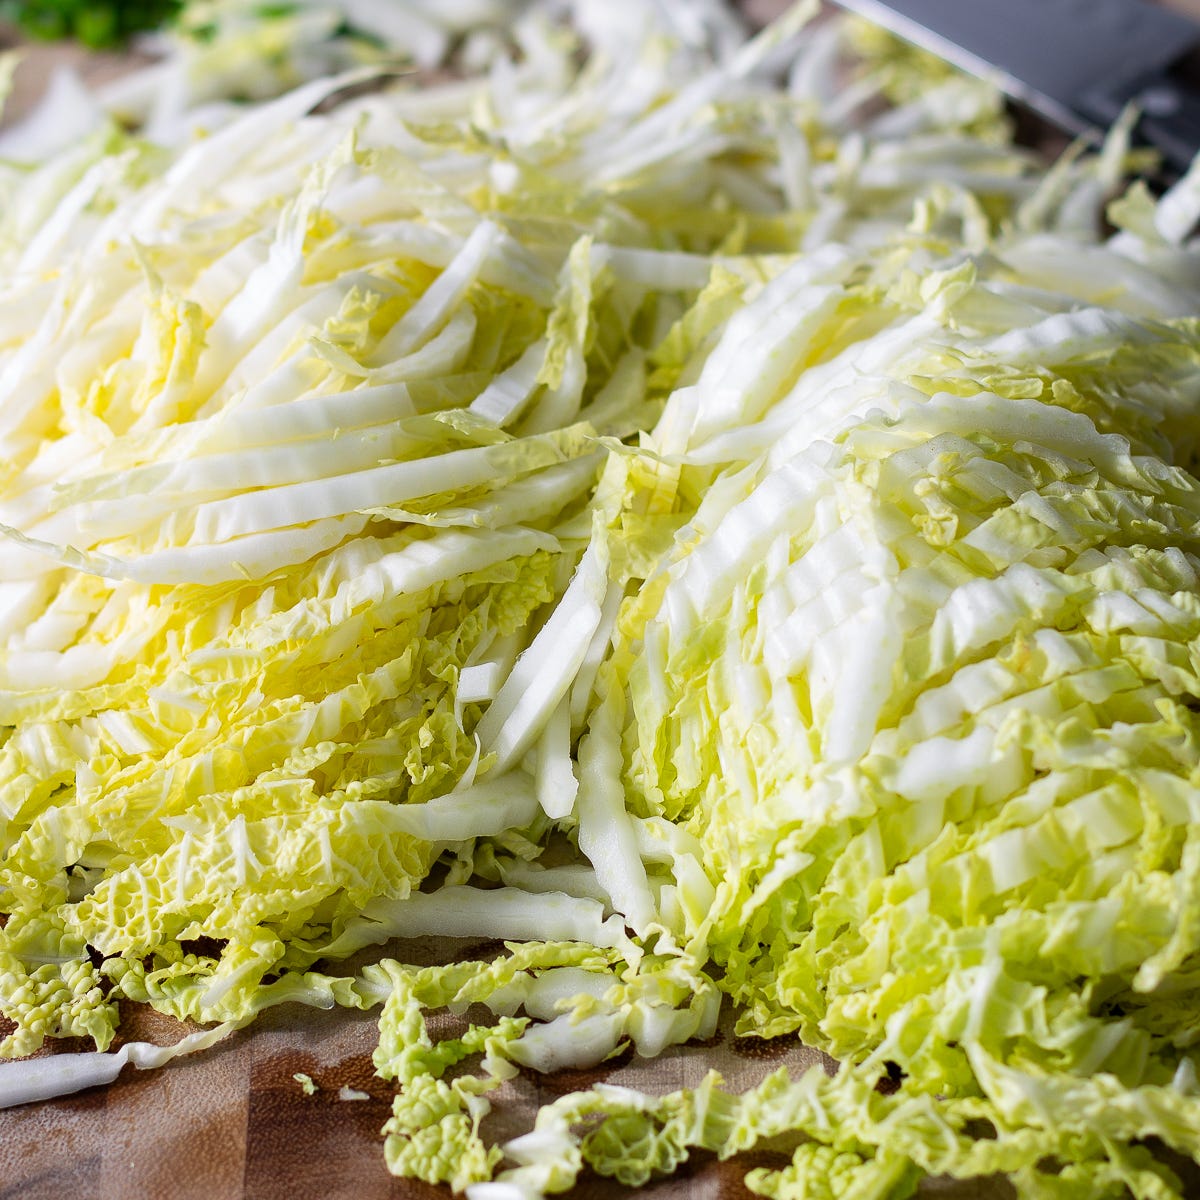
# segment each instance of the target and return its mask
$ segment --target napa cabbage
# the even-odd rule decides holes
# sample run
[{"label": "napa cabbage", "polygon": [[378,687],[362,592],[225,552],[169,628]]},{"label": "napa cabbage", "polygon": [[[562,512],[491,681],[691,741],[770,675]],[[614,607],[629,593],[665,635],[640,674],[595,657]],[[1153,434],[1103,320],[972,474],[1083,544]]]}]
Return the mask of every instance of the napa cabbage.
[{"label": "napa cabbage", "polygon": [[[627,820],[652,828],[667,822],[712,887],[700,905],[662,908],[680,947],[735,1003],[741,1035],[796,1036],[842,1061],[837,1076],[777,1074],[741,1097],[723,1093],[715,1075],[697,1089],[659,1098],[605,1085],[555,1101],[506,1152],[516,1165],[470,1195],[498,1200],[568,1190],[584,1167],[635,1186],[679,1166],[698,1148],[726,1157],[786,1133],[801,1139],[788,1168],[752,1172],[749,1187],[766,1196],[910,1195],[924,1176],[1009,1176],[1020,1195],[1183,1195],[1178,1176],[1143,1144],[1153,1138],[1195,1159],[1194,1007],[1196,827],[1200,495],[1193,428],[1200,383],[1200,332],[1194,319],[1134,288],[1100,295],[1091,277],[1026,278],[1023,267],[1045,231],[994,233],[983,255],[954,244],[923,215],[879,248],[836,247],[803,255],[746,299],[690,385],[676,389],[643,449],[673,472],[655,474],[654,501],[680,515],[677,532],[624,602],[580,761],[603,754],[622,779]],[[1113,280],[1162,237],[1154,224],[1088,248],[1097,274]],[[1194,289],[1200,263],[1195,243],[1181,245],[1174,266]],[[1169,212],[1185,202],[1186,184],[1163,200]],[[625,505],[645,502],[631,472]]]},{"label": "napa cabbage", "polygon": [[[1136,183],[1097,218],[1132,161],[1127,119],[1094,157],[1074,150],[1050,171],[1012,145],[995,91],[804,4],[751,40],[717,3],[683,9],[625,0],[575,8],[571,33],[554,6],[476,5],[496,29],[457,48],[461,80],[378,86],[379,55],[440,56],[449,39],[409,44],[381,18],[361,69],[328,79],[347,44],[309,5],[274,14],[217,6],[213,46],[242,33],[249,63],[276,34],[316,76],[276,98],[236,104],[210,62],[213,107],[196,108],[177,58],[123,85],[140,133],[108,126],[0,174],[0,912],[0,1010],[13,1027],[1,1045],[0,1104],[42,1099],[205,1048],[279,1003],[380,1010],[376,1073],[395,1087],[383,1152],[392,1172],[495,1200],[567,1191],[585,1167],[633,1186],[677,1169],[695,1149],[726,1157],[786,1135],[796,1148],[788,1167],[752,1171],[747,1186],[767,1196],[909,1196],[924,1176],[1008,1176],[1022,1196],[1180,1195],[1179,1180],[1148,1140],[1200,1161],[1195,1057],[1200,803],[1195,717],[1200,701],[1200,323],[1196,171],[1157,201]],[[665,1097],[604,1085],[545,1105],[528,1134],[492,1145],[483,1119],[521,1072],[580,1068],[713,1036],[723,1005],[744,1036],[796,1036],[842,1061],[837,1075],[775,1073],[736,1096],[717,1077]],[[113,1043],[122,1000],[212,1027],[167,1049]],[[405,963],[404,939],[432,936],[505,941],[495,958]],[[21,1059],[61,1036],[89,1037],[97,1051]],[[437,1037],[430,1011],[463,1015],[455,1036]]]}]

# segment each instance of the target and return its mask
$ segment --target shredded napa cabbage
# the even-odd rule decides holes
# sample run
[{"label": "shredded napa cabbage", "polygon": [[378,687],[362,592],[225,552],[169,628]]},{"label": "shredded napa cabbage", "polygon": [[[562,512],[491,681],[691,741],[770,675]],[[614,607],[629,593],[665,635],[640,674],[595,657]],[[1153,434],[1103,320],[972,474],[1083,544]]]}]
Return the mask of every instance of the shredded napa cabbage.
[{"label": "shredded napa cabbage", "polygon": [[[787,1135],[791,1164],[748,1174],[751,1191],[776,1198],[909,1196],[926,1176],[1007,1176],[1021,1197],[1182,1196],[1161,1146],[1200,1162],[1195,1044],[1200,1025],[1200,425],[1200,198],[1195,169],[1160,199],[1121,178],[1138,160],[1125,119],[1096,156],[1074,149],[1050,169],[1013,144],[997,93],[869,30],[802,5],[751,39],[718,3],[290,5],[268,12],[231,2],[190,6],[169,56],[106,94],[115,122],[61,145],[30,127],[0,171],[0,1008],[0,1106],[50,1097],[203,1048],[277,1003],[381,1009],[376,1073],[395,1090],[382,1148],[390,1171],[492,1200],[565,1192],[585,1168],[639,1186],[704,1150],[724,1158]],[[723,1004],[744,1036],[795,1036],[841,1061],[837,1075],[776,1073],[736,1096],[717,1077],[665,1097],[604,1085],[547,1104],[529,1133],[495,1146],[483,1120],[518,1072],[590,1068],[626,1048],[645,1058],[714,1033]],[[112,1044],[122,999],[211,1027],[168,1049]],[[502,939],[492,960],[405,963],[403,938]],[[455,78],[380,81],[381,70],[451,55]],[[96,1052],[23,1058],[64,1035],[91,1038]],[[446,1008],[472,1019],[440,1038],[426,1014]]]}]

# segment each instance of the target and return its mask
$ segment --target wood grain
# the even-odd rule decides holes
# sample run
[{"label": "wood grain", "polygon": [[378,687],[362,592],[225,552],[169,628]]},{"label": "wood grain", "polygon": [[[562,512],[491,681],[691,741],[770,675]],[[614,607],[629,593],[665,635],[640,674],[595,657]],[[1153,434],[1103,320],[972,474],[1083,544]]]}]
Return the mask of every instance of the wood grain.
[{"label": "wood grain", "polygon": [[[128,1067],[115,1084],[44,1104],[0,1111],[0,1200],[124,1200],[128,1197],[167,1200],[322,1200],[343,1196],[363,1200],[448,1200],[449,1190],[396,1179],[386,1172],[379,1130],[390,1113],[391,1086],[375,1077],[370,1059],[377,1040],[376,1015],[291,1008],[269,1011],[253,1026],[206,1052],[145,1074]],[[603,1071],[576,1071],[545,1078],[528,1071],[503,1087],[485,1126],[485,1135],[500,1141],[527,1129],[539,1105],[602,1080],[662,1092],[698,1084],[709,1067],[719,1068],[731,1087],[744,1089],[781,1064],[798,1073],[818,1063],[832,1070],[831,1061],[787,1038],[769,1042],[734,1037],[726,1025],[713,1040],[655,1060],[641,1060],[628,1053]],[[723,1165],[704,1155],[680,1176],[638,1193],[650,1200],[750,1200],[741,1179],[749,1168],[786,1162],[780,1149],[770,1149]],[[187,1031],[171,1019],[133,1005],[122,1006],[123,1038],[171,1042]],[[607,1180],[586,1179],[574,1193],[581,1200],[633,1194]],[[429,1022],[435,1039],[461,1033],[463,1020],[436,1013]],[[435,942],[416,947],[394,946],[391,951],[406,960],[440,957]],[[369,1093],[369,1100],[340,1100],[342,1085]],[[956,1200],[998,1196],[996,1191],[958,1190]],[[319,1090],[309,1097],[293,1075],[309,1074]]]},{"label": "wood grain", "polygon": [[[376,1041],[375,1017],[369,1014],[288,1009],[268,1013],[254,1026],[209,1051],[146,1074],[128,1068],[114,1085],[48,1103],[0,1112],[0,1200],[333,1200],[450,1200],[450,1190],[393,1178],[385,1168],[379,1131],[390,1112],[390,1087],[374,1076],[370,1057]],[[715,1066],[732,1089],[744,1090],[781,1065],[797,1075],[817,1063],[832,1071],[832,1061],[790,1039],[734,1038],[727,1024],[713,1040],[647,1061],[628,1055],[606,1070],[566,1072],[546,1079],[526,1072],[500,1090],[483,1133],[499,1141],[528,1129],[538,1106],[602,1080],[659,1093],[697,1084]],[[781,1141],[721,1164],[711,1155],[699,1154],[676,1175],[634,1192],[606,1179],[586,1175],[572,1194],[578,1200],[640,1196],[642,1200],[752,1200],[743,1176],[756,1167],[781,1167],[790,1159],[789,1144]],[[932,1200],[1009,1200],[1013,1191],[1003,1179],[965,1182],[931,1181],[921,1192]],[[130,1007],[123,1012],[127,1036],[168,1042],[183,1031],[167,1018]],[[436,1037],[457,1033],[455,1019],[441,1015],[431,1021]],[[343,1084],[369,1093],[367,1101],[339,1100]],[[308,1097],[293,1075],[307,1073],[319,1088]]]}]

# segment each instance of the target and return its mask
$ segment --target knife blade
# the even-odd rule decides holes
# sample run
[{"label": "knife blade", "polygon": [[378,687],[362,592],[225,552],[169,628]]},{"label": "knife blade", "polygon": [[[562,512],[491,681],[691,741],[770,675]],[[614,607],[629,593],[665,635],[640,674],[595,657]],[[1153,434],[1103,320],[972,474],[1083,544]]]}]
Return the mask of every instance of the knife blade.
[{"label": "knife blade", "polygon": [[992,80],[1009,95],[1073,134],[1092,134],[1111,123],[1130,102],[1142,110],[1137,134],[1160,151],[1165,164],[1175,172],[1184,172],[1200,149],[1200,89],[1172,67],[1200,42],[1200,22],[1143,0],[836,0],[842,7],[851,9],[970,72]]}]

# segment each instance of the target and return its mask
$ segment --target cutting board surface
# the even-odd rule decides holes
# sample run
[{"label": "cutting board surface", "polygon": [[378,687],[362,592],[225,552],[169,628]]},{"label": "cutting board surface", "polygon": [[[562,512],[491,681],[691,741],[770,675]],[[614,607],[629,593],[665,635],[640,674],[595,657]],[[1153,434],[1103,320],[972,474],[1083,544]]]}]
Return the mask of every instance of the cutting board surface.
[{"label": "cutting board surface", "polygon": [[[377,1034],[375,1015],[343,1011],[325,1012],[291,1007],[271,1012],[221,1045],[149,1073],[127,1067],[115,1084],[48,1103],[0,1111],[0,1200],[407,1200],[450,1200],[451,1190],[391,1177],[384,1162],[380,1129],[390,1112],[391,1085],[375,1078],[370,1060]],[[710,1066],[720,1071],[730,1089],[743,1090],[782,1065],[797,1075],[817,1063],[832,1071],[832,1061],[787,1039],[737,1038],[727,1026],[712,1040],[648,1061],[627,1054],[602,1070],[565,1072],[547,1079],[525,1072],[498,1092],[484,1135],[501,1140],[529,1129],[537,1106],[602,1080],[660,1093],[698,1084]],[[578,1200],[640,1195],[645,1200],[752,1200],[742,1178],[755,1167],[782,1168],[790,1158],[786,1145],[775,1145],[721,1164],[711,1155],[699,1155],[675,1176],[634,1192],[606,1179],[587,1176],[571,1195]],[[184,1031],[174,1020],[129,1005],[123,1011],[123,1036],[170,1043]],[[1008,1200],[1013,1190],[1001,1179],[968,1183],[934,1182],[921,1193],[942,1200]],[[456,1034],[462,1026],[451,1017],[431,1020],[433,1036]],[[343,1085],[369,1093],[370,1100],[339,1100]],[[309,1097],[293,1075],[308,1074],[319,1089]]]},{"label": "cutting board surface", "polygon": [[[149,1073],[127,1067],[115,1084],[48,1103],[0,1111],[0,1200],[167,1200],[324,1200],[343,1196],[363,1200],[449,1200],[449,1189],[395,1179],[385,1170],[380,1129],[390,1112],[392,1086],[374,1076],[370,1057],[377,1041],[376,1014],[341,1011],[326,1012],[290,1006],[272,1011],[216,1047]],[[737,1038],[726,1025],[712,1040],[651,1061],[628,1054],[600,1070],[566,1072],[548,1078],[525,1072],[502,1088],[483,1132],[499,1141],[529,1129],[538,1105],[603,1080],[660,1093],[698,1084],[710,1067],[718,1068],[732,1089],[748,1088],[782,1064],[797,1074],[818,1063],[832,1070],[832,1061],[787,1039]],[[723,1164],[703,1155],[674,1178],[640,1191],[649,1200],[711,1200],[750,1197],[741,1180],[755,1166],[784,1166],[789,1158],[782,1145]],[[187,1030],[176,1022],[139,1006],[123,1005],[121,1039],[172,1042]],[[610,1180],[586,1179],[573,1195],[589,1200],[627,1194]],[[429,1020],[433,1037],[456,1035],[464,1020],[440,1013]],[[426,961],[439,956],[436,942],[418,947],[392,946],[397,957]],[[1005,1195],[973,1187],[954,1191],[957,1200]],[[369,1100],[341,1100],[337,1093],[344,1086],[367,1092]],[[310,1075],[318,1090],[309,1097],[293,1075]],[[57,1050],[88,1049],[80,1043],[58,1043]],[[487,958],[498,948],[494,943],[479,948]]]}]

